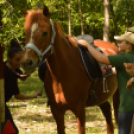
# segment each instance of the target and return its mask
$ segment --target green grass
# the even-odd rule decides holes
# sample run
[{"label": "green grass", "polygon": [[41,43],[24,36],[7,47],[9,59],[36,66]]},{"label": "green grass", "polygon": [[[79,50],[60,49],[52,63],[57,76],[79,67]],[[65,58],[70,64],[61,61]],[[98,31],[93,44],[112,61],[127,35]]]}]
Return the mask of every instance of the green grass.
[{"label": "green grass", "polygon": [[[10,109],[13,116],[15,122],[19,129],[20,133],[21,134],[57,134],[56,125],[55,121],[52,115],[49,107],[47,107],[47,98],[45,93],[44,91],[43,96],[39,97],[36,99],[25,101],[18,101],[14,98],[13,97],[9,103],[8,101],[8,105]],[[86,134],[106,134],[106,127],[105,120],[99,108],[97,107],[93,107],[89,108],[86,108]],[[43,84],[38,77],[37,72],[37,71],[33,73],[30,78],[29,78],[24,82],[19,81],[19,84],[20,92],[24,94],[33,94],[41,90],[43,85]],[[65,124],[66,128],[65,130],[67,134],[77,134],[77,124],[75,116],[71,111],[67,111],[65,117]],[[115,125],[115,134],[117,134],[117,129]]]}]

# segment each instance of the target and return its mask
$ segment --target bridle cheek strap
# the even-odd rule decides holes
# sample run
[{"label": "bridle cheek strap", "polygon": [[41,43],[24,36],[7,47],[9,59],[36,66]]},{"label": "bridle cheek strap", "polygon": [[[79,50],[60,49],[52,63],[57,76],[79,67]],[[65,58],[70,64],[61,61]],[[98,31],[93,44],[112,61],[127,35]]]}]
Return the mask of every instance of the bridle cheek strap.
[{"label": "bridle cheek strap", "polygon": [[[42,52],[33,44],[28,44],[25,46],[25,50],[26,48],[30,48],[34,50],[38,55],[40,60],[38,66],[40,66],[43,62],[44,64],[44,62],[43,58],[46,53],[51,49],[52,45],[54,42],[55,37],[56,33],[54,29],[54,25],[51,19],[50,18],[50,22],[52,27],[52,33],[53,31],[50,44],[46,49],[44,52]],[[52,55],[52,52],[51,53]]]}]

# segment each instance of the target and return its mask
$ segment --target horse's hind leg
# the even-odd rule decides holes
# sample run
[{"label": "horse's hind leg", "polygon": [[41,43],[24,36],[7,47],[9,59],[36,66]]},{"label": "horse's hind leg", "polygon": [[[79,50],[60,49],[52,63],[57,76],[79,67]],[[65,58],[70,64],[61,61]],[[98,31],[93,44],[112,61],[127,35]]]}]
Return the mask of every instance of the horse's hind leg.
[{"label": "horse's hind leg", "polygon": [[65,128],[64,121],[64,117],[65,111],[60,110],[56,108],[56,107],[51,105],[50,108],[51,106],[51,111],[56,121],[57,127],[57,134],[65,134]]},{"label": "horse's hind leg", "polygon": [[98,106],[101,108],[101,109],[103,113],[103,114],[105,117],[107,124],[107,134],[114,134],[114,128],[113,124],[112,119],[111,107],[108,101]]}]

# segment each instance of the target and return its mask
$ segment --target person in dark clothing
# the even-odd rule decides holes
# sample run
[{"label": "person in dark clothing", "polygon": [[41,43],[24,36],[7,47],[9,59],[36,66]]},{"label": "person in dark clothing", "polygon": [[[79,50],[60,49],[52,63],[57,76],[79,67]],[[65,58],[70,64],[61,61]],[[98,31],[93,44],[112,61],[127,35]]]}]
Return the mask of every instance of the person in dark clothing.
[{"label": "person in dark clothing", "polygon": [[15,41],[15,39],[12,39],[10,45],[11,45],[9,50],[7,54],[7,60],[8,61],[4,62],[4,71],[5,87],[5,119],[7,123],[8,119],[12,124],[17,134],[19,133],[19,131],[13,120],[12,116],[9,109],[6,104],[11,98],[13,95],[16,99],[23,100],[28,99],[37,98],[37,96],[41,96],[43,94],[40,92],[35,93],[37,94],[29,95],[24,95],[20,93],[17,80],[18,80],[18,78],[23,81],[24,81],[31,75],[27,74],[23,74],[21,70],[20,71],[20,66],[21,60],[23,56],[23,52],[18,42]]}]

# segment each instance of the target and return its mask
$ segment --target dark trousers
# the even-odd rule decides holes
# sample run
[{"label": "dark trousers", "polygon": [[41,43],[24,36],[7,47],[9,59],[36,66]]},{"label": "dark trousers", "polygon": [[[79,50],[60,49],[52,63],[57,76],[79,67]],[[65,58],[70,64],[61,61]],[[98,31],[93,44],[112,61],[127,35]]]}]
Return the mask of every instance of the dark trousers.
[{"label": "dark trousers", "polygon": [[16,134],[20,133],[19,132],[19,131],[13,120],[12,116],[9,109],[8,108],[6,104],[5,105],[5,121],[7,122],[9,120],[14,128],[16,132]]},{"label": "dark trousers", "polygon": [[133,117],[131,130],[131,133],[129,134],[134,134],[134,114]]},{"label": "dark trousers", "polygon": [[119,111],[118,116],[118,120],[119,130],[118,134],[130,134],[131,130],[132,122],[134,111],[133,112],[121,113]]}]

